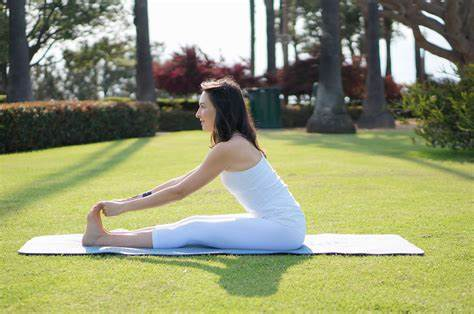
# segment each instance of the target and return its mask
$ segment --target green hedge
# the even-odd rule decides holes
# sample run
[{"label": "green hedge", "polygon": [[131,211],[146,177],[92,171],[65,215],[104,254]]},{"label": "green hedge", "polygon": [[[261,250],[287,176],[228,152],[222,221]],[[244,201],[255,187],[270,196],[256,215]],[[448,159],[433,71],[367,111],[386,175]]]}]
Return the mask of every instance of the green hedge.
[{"label": "green hedge", "polygon": [[0,153],[35,150],[44,148],[103,141],[125,138],[154,136],[158,127],[159,117],[159,108],[153,103],[122,103],[83,101],[63,101],[61,102],[37,102],[6,104],[0,105]]},{"label": "green hedge", "polygon": [[[314,110],[314,105],[298,105],[288,106],[283,108],[281,113],[282,119],[282,127],[286,128],[297,127],[305,127],[308,120],[312,114]],[[355,105],[347,107],[347,111],[354,122],[359,118],[362,112],[362,105]]]},{"label": "green hedge", "polygon": [[195,112],[187,110],[179,109],[174,109],[164,108],[160,113],[159,131],[168,131],[191,130],[196,130],[201,129],[201,124],[199,120],[195,116]]},{"label": "green hedge", "polygon": [[[198,101],[190,98],[157,98],[156,102],[160,109],[168,109],[166,110],[175,109],[179,109],[189,111],[198,111]],[[134,101],[127,97],[107,97],[103,99],[103,102],[132,102]]]},{"label": "green hedge", "polygon": [[282,127],[286,128],[299,127],[305,127],[307,121],[311,115],[314,109],[314,106],[306,105],[307,106],[299,105],[295,105],[291,106],[287,106],[282,108],[281,113],[282,123]]}]

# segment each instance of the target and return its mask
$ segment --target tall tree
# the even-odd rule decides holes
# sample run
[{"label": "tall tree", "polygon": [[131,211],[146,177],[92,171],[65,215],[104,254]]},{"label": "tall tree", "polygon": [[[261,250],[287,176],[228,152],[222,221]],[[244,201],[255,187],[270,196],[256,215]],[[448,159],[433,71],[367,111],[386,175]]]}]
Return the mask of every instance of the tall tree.
[{"label": "tall tree", "polygon": [[340,47],[339,20],[339,1],[329,0],[321,0],[322,16],[322,30],[319,81],[315,108],[313,113],[306,125],[307,132],[330,133],[355,133],[355,128],[352,121],[345,108],[341,79]]},{"label": "tall tree", "polygon": [[288,2],[288,19],[289,23],[288,32],[294,49],[295,61],[299,61],[299,52],[297,47],[299,43],[299,36],[296,31],[296,24],[298,16],[298,11],[297,13],[298,7],[298,0],[287,0]]},{"label": "tall tree", "polygon": [[32,92],[29,66],[28,45],[26,37],[25,3],[25,0],[8,0],[7,3],[9,11],[9,61],[10,65],[7,92],[7,102],[13,102],[28,101],[32,100]]},{"label": "tall tree", "polygon": [[[362,44],[361,39],[363,38],[362,19],[361,12],[359,6],[355,4],[353,0],[338,0],[340,3],[339,11],[340,25],[341,48],[348,48],[351,58],[360,55],[362,50]],[[320,1],[308,0],[300,0],[298,3],[298,8],[303,21],[302,44],[301,50],[307,53],[311,54],[315,47],[319,46],[322,25],[321,14],[321,8]]]},{"label": "tall tree", "polygon": [[289,41],[288,26],[288,0],[280,0],[280,17],[279,21],[280,25],[280,41],[282,46],[283,60],[284,68],[287,68],[289,63],[288,54],[288,45]]},{"label": "tall tree", "polygon": [[357,55],[356,48],[360,50],[360,46],[358,42],[360,37],[363,37],[362,22],[362,16],[360,9],[357,5],[353,0],[344,0],[340,2],[341,33],[342,45],[348,48],[350,55],[351,59]]},{"label": "tall tree", "polygon": [[383,18],[384,32],[384,38],[386,45],[386,67],[385,76],[392,75],[391,51],[391,44],[393,29],[393,21],[389,18],[385,17]]},{"label": "tall tree", "polygon": [[369,128],[394,128],[395,124],[394,120],[387,108],[384,92],[384,83],[381,75],[379,49],[379,16],[377,0],[366,0],[367,10],[367,15],[365,19],[367,27],[367,65],[368,71],[366,83],[367,96],[363,104],[363,112],[357,123],[358,127]]},{"label": "tall tree", "polygon": [[424,53],[415,40],[414,46],[415,58],[416,78],[417,82],[422,82],[426,79],[425,70]]},{"label": "tall tree", "polygon": [[[53,46],[78,38],[90,37],[96,34],[103,33],[105,28],[114,29],[118,34],[117,27],[125,21],[124,17],[126,13],[121,0],[87,0],[75,1],[53,0],[28,0],[25,5],[26,33],[27,41],[29,45],[28,49],[29,67],[39,65]],[[8,55],[8,18],[6,12],[6,0],[0,0],[0,93],[3,86],[7,86],[8,58],[5,57]],[[35,58],[34,63],[31,61]]]},{"label": "tall tree", "polygon": [[[468,64],[474,62],[474,9],[473,0],[408,0],[380,0],[384,8],[384,15],[406,25],[411,28],[415,39],[418,45],[422,48],[438,56],[446,59],[463,67]],[[428,41],[422,33],[420,29],[421,25],[441,35],[450,45],[451,49],[444,48],[433,42]]]},{"label": "tall tree", "polygon": [[250,65],[251,75],[255,77],[255,5],[254,0],[250,0],[250,16],[251,40],[250,49],[251,47],[250,56]]},{"label": "tall tree", "polygon": [[7,88],[7,75],[8,53],[8,40],[9,34],[8,36],[9,29],[8,25],[9,21],[8,20],[7,7],[6,0],[0,0],[0,60],[0,94],[6,94]]},{"label": "tall tree", "polygon": [[274,1],[272,0],[264,0],[265,5],[266,9],[266,23],[267,45],[267,73],[276,76],[276,64],[275,45],[276,41],[275,30],[275,22]]},{"label": "tall tree", "polygon": [[136,56],[137,60],[136,65],[136,78],[137,90],[136,99],[140,101],[147,101],[156,102],[156,97],[152,67],[152,60],[150,52],[149,34],[148,25],[147,0],[135,0],[134,13],[135,16],[134,21],[136,28]]}]

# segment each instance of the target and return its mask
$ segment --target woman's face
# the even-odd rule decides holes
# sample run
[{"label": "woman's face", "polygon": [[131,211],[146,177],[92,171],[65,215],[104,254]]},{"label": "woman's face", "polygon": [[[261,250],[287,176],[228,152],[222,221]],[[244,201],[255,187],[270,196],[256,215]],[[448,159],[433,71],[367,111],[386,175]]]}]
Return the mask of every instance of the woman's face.
[{"label": "woman's face", "polygon": [[201,121],[202,130],[212,132],[214,127],[214,123],[216,114],[216,110],[212,104],[208,94],[206,92],[202,92],[199,102],[199,108],[197,112],[196,113],[196,118],[200,119]]}]

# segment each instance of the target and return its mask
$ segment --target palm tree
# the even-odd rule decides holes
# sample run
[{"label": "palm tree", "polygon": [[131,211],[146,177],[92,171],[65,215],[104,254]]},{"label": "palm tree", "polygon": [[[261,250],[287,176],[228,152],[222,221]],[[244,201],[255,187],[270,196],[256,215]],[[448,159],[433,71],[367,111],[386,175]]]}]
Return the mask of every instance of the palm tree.
[{"label": "palm tree", "polygon": [[384,27],[384,37],[386,44],[386,67],[385,76],[392,75],[391,53],[391,44],[393,29],[393,20],[389,18],[384,17],[383,19]]},{"label": "palm tree", "polygon": [[274,4],[274,0],[264,0],[266,8],[266,22],[267,44],[267,73],[272,75],[276,75],[276,67],[275,46],[276,39],[275,36],[275,23]]},{"label": "palm tree", "polygon": [[26,37],[25,3],[25,0],[8,0],[7,4],[9,11],[9,61],[10,65],[7,92],[7,102],[32,101],[32,92],[29,65],[29,58],[28,45]]},{"label": "palm tree", "polygon": [[289,37],[288,30],[288,1],[286,0],[280,0],[280,36],[282,48],[283,58],[284,68],[285,68],[289,65],[288,50]]},{"label": "palm tree", "polygon": [[251,38],[251,48],[250,63],[251,75],[255,77],[255,5],[254,0],[250,0],[250,18]]},{"label": "palm tree", "polygon": [[134,13],[134,23],[136,27],[136,74],[137,92],[136,99],[140,101],[147,101],[156,102],[156,98],[154,82],[152,70],[152,61],[150,51],[148,24],[147,0],[135,0]]},{"label": "palm tree", "polygon": [[382,79],[380,67],[379,44],[379,16],[377,0],[367,0],[367,18],[365,19],[367,27],[367,65],[368,71],[366,83],[367,96],[363,104],[363,112],[357,123],[358,127],[369,128],[394,128],[395,124],[394,120],[387,108],[384,93],[384,84]]},{"label": "palm tree", "polygon": [[322,30],[320,60],[319,81],[315,108],[313,113],[306,125],[307,132],[330,133],[355,133],[355,128],[352,121],[345,107],[341,79],[340,47],[339,10],[339,1],[329,0],[321,0],[322,16]]}]

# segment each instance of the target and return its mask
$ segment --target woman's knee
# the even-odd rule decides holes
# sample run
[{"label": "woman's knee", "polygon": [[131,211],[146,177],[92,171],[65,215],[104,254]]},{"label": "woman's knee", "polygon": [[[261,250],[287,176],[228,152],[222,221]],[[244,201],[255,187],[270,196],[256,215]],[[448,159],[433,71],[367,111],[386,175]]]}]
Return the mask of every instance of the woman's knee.
[{"label": "woman's knee", "polygon": [[288,242],[288,250],[294,250],[300,248],[303,244],[305,239],[305,235],[300,233],[292,236],[290,240]]}]

